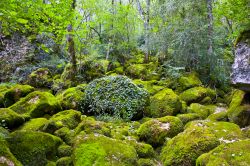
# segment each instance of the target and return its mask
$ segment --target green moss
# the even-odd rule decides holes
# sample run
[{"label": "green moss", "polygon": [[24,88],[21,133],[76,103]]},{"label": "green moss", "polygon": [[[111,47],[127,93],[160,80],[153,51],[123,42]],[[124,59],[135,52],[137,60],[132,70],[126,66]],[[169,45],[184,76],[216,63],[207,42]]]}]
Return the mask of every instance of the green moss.
[{"label": "green moss", "polygon": [[[180,99],[184,101],[188,104],[194,103],[198,103],[202,101],[204,98],[209,97],[213,100],[214,99],[216,95],[215,91],[209,88],[199,87],[195,87],[190,89],[189,89],[180,94]],[[204,105],[204,100],[203,103]]]},{"label": "green moss", "polygon": [[63,157],[59,159],[56,161],[56,166],[73,166],[73,163],[71,157]]},{"label": "green moss", "polygon": [[63,127],[66,127],[70,129],[74,129],[80,123],[81,119],[81,113],[79,111],[71,110],[64,110],[66,111],[62,111],[54,115],[50,118],[48,122],[44,128],[45,131],[52,133],[57,130]]},{"label": "green moss", "polygon": [[182,165],[189,166],[195,165],[196,159],[202,154],[208,152],[217,146],[221,143],[224,143],[234,141],[238,139],[243,139],[242,134],[240,128],[236,125],[232,123],[224,122],[197,121],[193,121],[186,125],[186,129],[181,133],[167,142],[163,149],[161,153],[161,158],[165,166],[178,166]]},{"label": "green moss", "polygon": [[0,127],[0,138],[3,138],[4,139],[8,137],[10,133],[9,132],[6,128]]},{"label": "green moss", "polygon": [[154,95],[155,94],[161,90],[165,88],[162,86],[154,85],[156,84],[156,80],[147,81],[143,81],[139,79],[135,79],[137,80],[133,80],[133,84],[134,83],[140,87],[141,87],[147,90],[150,94],[150,95]]},{"label": "green moss", "polygon": [[155,166],[160,165],[159,162],[152,159],[146,159],[142,158],[138,160],[138,166]]},{"label": "green moss", "polygon": [[31,119],[31,120],[23,124],[19,129],[19,130],[28,131],[42,131],[44,126],[48,123],[48,120],[45,118],[34,118],[36,119]]},{"label": "green moss", "polygon": [[250,115],[249,113],[250,109],[250,105],[241,105],[243,106],[239,106],[233,110],[232,108],[229,108],[228,113],[228,117],[229,121],[237,124],[241,127],[244,127],[250,125]]},{"label": "green moss", "polygon": [[90,166],[94,165],[99,166],[109,166],[113,165],[120,166],[127,166],[136,165],[137,158],[137,154],[136,151],[133,146],[127,144],[122,142],[123,141],[116,140],[100,135],[78,135],[76,138],[73,155],[73,162],[75,166],[83,166],[81,165]]},{"label": "green moss", "polygon": [[0,84],[0,108],[4,108],[4,97],[5,93],[14,85],[5,84]]},{"label": "green moss", "polygon": [[49,159],[50,160],[55,160],[56,158],[57,150],[58,146],[62,143],[61,139],[52,135],[46,133],[30,131],[17,131],[10,134],[10,138],[8,138],[9,146],[10,144],[10,149],[11,151],[22,164],[28,166],[35,166],[33,165],[39,166],[46,165]]},{"label": "green moss", "polygon": [[51,115],[62,110],[61,106],[53,95],[47,92],[42,92],[36,91],[27,95],[26,97],[22,98],[16,103],[9,108],[20,114],[32,117],[33,118],[41,117],[46,114],[50,114]]},{"label": "green moss", "polygon": [[72,88],[70,88],[58,94],[56,97],[59,102],[64,110],[71,109],[79,110],[79,111],[83,110],[83,106],[84,102],[83,103],[84,96],[84,92],[82,92],[80,88],[76,87]]},{"label": "green moss", "polygon": [[93,81],[89,84],[87,86],[85,90],[85,97],[84,102],[85,100],[86,108],[85,113],[96,116],[100,118],[110,117],[118,119],[130,120],[131,119],[138,119],[142,117],[144,108],[147,106],[149,100],[149,96],[146,90],[143,89],[134,84],[131,80],[124,76],[107,76]]},{"label": "green moss", "polygon": [[63,127],[59,129],[54,132],[54,135],[61,138],[64,142],[70,145],[73,143],[73,140],[75,136],[76,135],[74,130],[70,130],[70,129],[66,127]]},{"label": "green moss", "polygon": [[187,112],[190,113],[195,113],[199,115],[202,119],[204,119],[208,117],[210,113],[210,109],[206,106],[196,103],[193,103],[188,107]]},{"label": "green moss", "polygon": [[12,110],[8,108],[0,108],[0,126],[10,128],[8,129],[12,129],[16,127],[17,127],[23,123],[24,123],[25,119],[21,116]]},{"label": "green moss", "polygon": [[71,156],[73,150],[71,146],[64,144],[58,147],[58,156],[60,157]]},{"label": "green moss", "polygon": [[72,82],[70,80],[56,79],[54,81],[53,79],[53,84],[51,88],[53,90],[54,94],[61,92],[63,90],[68,88],[72,86]]},{"label": "green moss", "polygon": [[127,140],[124,142],[126,142],[134,147],[137,153],[139,158],[154,158],[156,155],[152,146],[148,144],[138,142],[135,140]]},{"label": "green moss", "polygon": [[4,139],[0,137],[0,163],[1,166],[9,166],[13,165],[16,166],[22,166],[22,165],[15,157],[11,152],[9,148],[8,149],[8,144]]},{"label": "green moss", "polygon": [[228,119],[227,110],[226,108],[220,107],[216,107],[213,113],[207,117],[208,120],[215,121],[229,121]]},{"label": "green moss", "polygon": [[202,84],[196,73],[191,73],[189,74],[188,74],[185,76],[180,77],[178,80],[178,88],[177,86],[178,91],[183,91],[188,89],[191,88],[198,86],[201,86]]},{"label": "green moss", "polygon": [[243,135],[248,138],[250,138],[250,126],[243,128],[242,129]]},{"label": "green moss", "polygon": [[82,131],[86,132],[87,134],[96,133],[106,135],[106,136],[110,136],[110,129],[108,128],[108,124],[105,124],[107,123],[100,121],[96,121],[95,119],[88,117],[84,117],[86,118],[83,118],[81,123],[76,127],[75,132],[77,134],[81,132]]},{"label": "green moss", "polygon": [[18,84],[13,86],[8,90],[7,90],[4,96],[4,103],[5,107],[9,107],[10,106],[16,102],[22,97],[24,97],[28,94],[34,91],[34,88],[28,85],[18,85]]},{"label": "green moss", "polygon": [[169,115],[175,115],[180,112],[182,105],[178,95],[175,94],[173,90],[167,88],[162,90],[150,98],[150,105],[146,111],[145,110],[145,115],[151,117],[161,117]]},{"label": "green moss", "polygon": [[223,144],[214,149],[208,153],[206,153],[202,155],[198,158],[196,162],[196,166],[212,166],[216,165],[235,166],[245,166],[249,165],[250,159],[250,140],[248,139],[246,140],[244,140],[231,143],[227,144]]},{"label": "green moss", "polygon": [[139,79],[146,80],[158,80],[160,79],[160,75],[157,72],[158,64],[156,63],[151,62],[148,64],[135,64],[131,65],[128,67],[127,68],[125,72],[126,72],[126,75],[131,76],[129,77]]},{"label": "green moss", "polygon": [[201,117],[200,116],[200,115],[196,113],[189,113],[185,114],[178,114],[177,117],[181,120],[183,124],[186,124],[191,121],[196,120],[200,120],[203,118]]},{"label": "green moss", "polygon": [[179,118],[171,116],[166,116],[166,117],[154,119],[148,121],[142,124],[138,130],[138,135],[141,141],[145,141],[146,143],[150,144],[155,147],[162,145],[165,142],[166,138],[172,138],[183,130],[183,124]]},{"label": "green moss", "polygon": [[52,86],[53,82],[53,78],[51,73],[48,68],[40,68],[35,71],[34,71],[29,75],[28,82],[29,85],[39,88],[43,87],[50,88]]}]

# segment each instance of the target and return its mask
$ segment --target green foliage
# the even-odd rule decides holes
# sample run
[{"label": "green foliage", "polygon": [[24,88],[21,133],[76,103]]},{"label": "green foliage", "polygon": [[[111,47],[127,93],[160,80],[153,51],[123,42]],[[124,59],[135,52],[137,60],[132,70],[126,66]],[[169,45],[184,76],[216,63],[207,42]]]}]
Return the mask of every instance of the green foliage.
[{"label": "green foliage", "polygon": [[135,118],[139,118],[142,116],[144,108],[148,103],[148,92],[134,84],[131,80],[124,76],[107,76],[93,81],[86,86],[85,93],[85,98],[84,100],[87,106],[86,113],[95,114],[93,115],[100,116],[109,115],[115,118],[121,118],[127,120]]}]

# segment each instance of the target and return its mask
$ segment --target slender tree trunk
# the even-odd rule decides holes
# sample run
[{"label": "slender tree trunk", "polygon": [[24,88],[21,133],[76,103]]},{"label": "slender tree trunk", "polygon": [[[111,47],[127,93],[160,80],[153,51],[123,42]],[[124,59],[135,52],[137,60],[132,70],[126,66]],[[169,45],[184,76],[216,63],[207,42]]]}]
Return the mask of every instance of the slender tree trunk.
[{"label": "slender tree trunk", "polygon": [[[69,33],[67,37],[68,47],[68,52],[70,56],[70,59],[72,67],[71,80],[73,81],[75,80],[75,76],[77,72],[76,56],[75,50],[74,35],[72,34],[73,30],[73,28],[72,24],[69,24],[67,28],[68,33]],[[72,7],[72,13],[74,9],[75,11],[76,0],[73,0]]]},{"label": "slender tree trunk", "polygon": [[207,0],[207,9],[208,25],[208,54],[210,57],[213,53],[213,17],[212,4],[212,0]]}]

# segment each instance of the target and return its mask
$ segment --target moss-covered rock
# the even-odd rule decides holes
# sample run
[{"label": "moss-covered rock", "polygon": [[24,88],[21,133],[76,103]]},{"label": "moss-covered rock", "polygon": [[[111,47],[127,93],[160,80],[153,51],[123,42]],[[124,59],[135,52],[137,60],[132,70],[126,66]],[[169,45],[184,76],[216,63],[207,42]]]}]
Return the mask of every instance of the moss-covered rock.
[{"label": "moss-covered rock", "polygon": [[7,140],[6,142],[3,138],[0,137],[0,165],[3,166],[22,166],[22,165],[15,157],[11,152],[8,146]]},{"label": "moss-covered rock", "polygon": [[33,119],[32,119],[23,124],[19,129],[19,130],[28,131],[43,131],[44,126],[48,123],[48,120],[45,118],[35,118]]},{"label": "moss-covered rock", "polygon": [[156,63],[151,62],[148,64],[133,64],[128,67],[127,66],[126,72],[125,70],[126,75],[131,76],[129,77],[139,79],[146,80],[158,80],[160,79],[160,75],[157,72],[158,64]]},{"label": "moss-covered rock", "polygon": [[24,123],[25,119],[23,117],[12,110],[8,108],[0,108],[0,126],[10,128],[8,129],[12,129],[19,126]]},{"label": "moss-covered rock", "polygon": [[28,77],[28,84],[34,87],[40,88],[44,87],[49,88],[52,86],[53,82],[53,77],[51,73],[48,68],[40,68],[36,70],[31,73]]},{"label": "moss-covered rock", "polygon": [[127,140],[124,142],[126,142],[134,147],[137,153],[139,158],[154,158],[156,155],[152,146],[148,144],[138,142],[135,140]]},{"label": "moss-covered rock", "polygon": [[248,140],[244,140],[233,142],[234,143],[223,144],[214,149],[208,153],[206,153],[202,155],[198,158],[196,162],[196,166],[212,166],[216,165],[235,166],[245,166],[249,165],[250,159],[250,139],[246,139]]},{"label": "moss-covered rock", "polygon": [[4,96],[4,106],[7,107],[11,106],[13,104],[18,101],[21,97],[25,97],[28,94],[34,91],[34,88],[28,85],[18,85],[18,84],[13,86],[8,90],[7,91]]},{"label": "moss-covered rock", "polygon": [[63,157],[59,159],[56,161],[56,166],[73,166],[73,163],[71,157]]},{"label": "moss-covered rock", "polygon": [[178,134],[178,133],[182,132],[183,128],[183,124],[179,118],[171,116],[166,116],[166,117],[154,119],[148,121],[142,124],[138,130],[138,135],[141,141],[145,141],[146,143],[150,144],[155,147],[162,145],[165,142],[166,138],[171,138]]},{"label": "moss-covered rock", "polygon": [[81,113],[79,111],[71,110],[64,110],[66,111],[62,111],[54,115],[49,119],[48,123],[44,126],[44,130],[48,132],[52,133],[57,130],[63,127],[66,127],[70,129],[74,129],[80,123],[81,119]]},{"label": "moss-covered rock", "polygon": [[14,85],[5,84],[0,84],[0,108],[4,108],[4,97],[5,93]]},{"label": "moss-covered rock", "polygon": [[244,126],[250,125],[250,106],[249,104],[245,104],[244,98],[246,94],[246,93],[240,90],[235,90],[237,91],[234,91],[231,102],[230,103],[228,110],[228,117],[229,121],[233,122],[241,126],[242,127],[246,127]]},{"label": "moss-covered rock", "polygon": [[160,162],[156,161],[157,160],[149,159],[142,158],[138,160],[138,166],[155,166],[160,165]]},{"label": "moss-covered rock", "polygon": [[101,134],[108,136],[110,136],[110,130],[108,124],[105,124],[107,123],[101,121],[97,121],[94,119],[90,117],[84,117],[77,127],[76,126],[75,133],[77,134],[81,132],[82,131],[83,131],[88,134],[94,133]]},{"label": "moss-covered rock", "polygon": [[143,112],[149,101],[149,96],[146,90],[143,89],[134,84],[131,80],[124,76],[107,76],[93,81],[86,86],[85,93],[85,98],[84,100],[86,105],[86,109],[85,113],[91,114],[100,117],[111,116],[112,118],[125,119],[125,120],[142,118]]},{"label": "moss-covered rock", "polygon": [[61,138],[63,141],[69,145],[72,145],[73,144],[73,140],[76,135],[75,131],[74,130],[70,130],[70,129],[66,127],[63,127],[59,129],[54,132],[54,135]]},{"label": "moss-covered rock", "polygon": [[165,88],[162,86],[156,85],[157,81],[155,80],[147,81],[143,81],[139,79],[135,79],[137,80],[133,80],[134,83],[140,87],[141,87],[147,90],[150,94],[150,95],[154,95],[155,94],[161,90]]},{"label": "moss-covered rock", "polygon": [[127,144],[121,141],[109,138],[102,135],[93,134],[91,135],[78,135],[76,138],[73,155],[73,162],[75,166],[79,166],[86,165],[84,166],[100,165],[104,165],[109,166],[113,165],[120,166],[129,166],[138,164],[136,163],[138,159],[136,151],[133,146]]},{"label": "moss-covered rock", "polygon": [[216,107],[213,113],[207,117],[208,120],[215,121],[226,121],[226,122],[230,120],[228,120],[227,109],[223,107]]},{"label": "moss-covered rock", "polygon": [[52,115],[62,110],[61,106],[53,95],[47,92],[34,91],[26,96],[27,97],[22,98],[16,103],[9,108],[20,114],[30,117],[35,118],[45,116],[43,115],[48,114]]},{"label": "moss-covered rock", "polygon": [[193,103],[187,108],[187,112],[190,113],[195,113],[197,114],[203,119],[207,118],[211,113],[212,112],[214,112],[214,109],[217,107],[212,105],[208,106],[205,106],[197,103]]},{"label": "moss-covered rock", "polygon": [[[188,105],[192,103],[197,103],[201,102],[204,98],[208,97],[212,100],[214,99],[216,95],[215,91],[209,88],[199,87],[195,87],[190,89],[189,89],[180,94],[180,99],[186,102]],[[207,104],[205,103],[204,102],[203,100],[203,103],[204,104]]]},{"label": "moss-covered rock", "polygon": [[145,110],[145,115],[151,117],[161,117],[169,115],[175,115],[180,112],[182,105],[181,100],[180,102],[179,96],[175,94],[173,90],[167,88],[160,91],[150,98],[150,105],[146,111]]},{"label": "moss-covered rock", "polygon": [[191,121],[196,120],[201,120],[202,118],[199,114],[195,113],[188,113],[186,114],[178,114],[177,117],[181,120],[184,125]]},{"label": "moss-covered rock", "polygon": [[72,84],[73,84],[71,80],[56,79],[55,80],[54,78],[53,83],[51,88],[53,92],[53,94],[56,94],[72,86]]},{"label": "moss-covered rock", "polygon": [[58,146],[62,143],[61,139],[55,136],[46,133],[30,131],[18,131],[11,133],[9,138],[8,139],[11,151],[15,156],[23,165],[30,166],[42,166],[47,164],[49,159],[50,160],[56,160],[57,150]]},{"label": "moss-covered rock", "polygon": [[81,89],[77,87],[72,87],[74,88],[70,88],[62,92],[55,96],[61,105],[64,110],[71,109],[79,110],[79,111],[83,110],[84,98],[84,93],[85,92],[81,91],[82,87]]},{"label": "moss-covered rock", "polygon": [[202,84],[202,83],[199,78],[198,79],[197,73],[190,73],[188,74],[187,74],[183,76],[181,76],[178,80],[178,86],[177,88],[179,92],[180,90],[180,92],[188,89],[191,88],[199,86],[203,85]]},{"label": "moss-covered rock", "polygon": [[243,137],[242,133],[240,129],[236,124],[225,122],[221,122],[199,121],[193,121],[186,125],[186,129],[175,137],[168,141],[164,147],[161,153],[161,158],[165,166],[190,166],[194,165],[197,158],[202,154],[208,152],[219,145],[221,143],[225,143],[232,142],[238,139],[242,139]]},{"label": "moss-covered rock", "polygon": [[60,157],[71,156],[72,154],[73,148],[71,146],[64,144],[58,147],[58,156]]}]

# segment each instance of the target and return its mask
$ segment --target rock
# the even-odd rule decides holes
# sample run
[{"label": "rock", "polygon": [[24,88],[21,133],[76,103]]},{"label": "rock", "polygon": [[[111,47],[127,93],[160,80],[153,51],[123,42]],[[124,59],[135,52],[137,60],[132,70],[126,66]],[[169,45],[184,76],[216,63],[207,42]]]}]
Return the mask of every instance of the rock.
[{"label": "rock", "polygon": [[18,101],[22,97],[24,97],[30,93],[34,91],[34,88],[28,85],[18,85],[18,84],[13,86],[8,90],[7,90],[4,96],[3,102],[4,100],[4,106],[7,107],[11,106],[13,104]]},{"label": "rock", "polygon": [[[211,98],[211,100],[215,98],[216,94],[215,91],[209,88],[199,87],[195,87],[190,89],[189,89],[180,94],[180,99],[186,102],[188,105],[192,103],[197,103],[202,102],[202,101],[204,98],[209,97]],[[204,102],[203,100],[203,104],[205,104]]]},{"label": "rock", "polygon": [[22,166],[22,165],[15,157],[11,152],[8,146],[7,140],[6,142],[3,138],[0,137],[0,165],[3,166]]},{"label": "rock", "polygon": [[73,154],[73,162],[75,166],[90,165],[105,165],[109,166],[114,165],[118,166],[133,165],[137,165],[137,161],[138,159],[136,151],[133,146],[127,144],[119,140],[112,139],[104,136],[102,135],[93,134],[89,135],[79,135],[76,137]]},{"label": "rock", "polygon": [[196,120],[201,120],[202,118],[199,114],[195,113],[188,113],[186,114],[178,114],[177,117],[181,120],[184,125],[191,121]]},{"label": "rock", "polygon": [[138,160],[138,166],[157,166],[161,164],[157,161],[152,159],[146,159],[142,158]]},{"label": "rock", "polygon": [[73,166],[73,163],[71,157],[63,157],[59,159],[56,161],[56,166]]},{"label": "rock", "polygon": [[35,118],[44,116],[46,114],[52,115],[62,110],[61,106],[53,95],[47,92],[34,91],[26,96],[27,97],[22,98],[16,103],[10,107],[9,108],[13,110],[17,113],[30,117]]},{"label": "rock", "polygon": [[250,92],[250,49],[250,41],[249,43],[250,37],[250,30],[246,31],[244,31],[241,35],[241,36],[238,40],[238,42],[236,46],[235,54],[235,58],[234,63],[232,66],[232,70],[231,79],[233,85],[237,88],[247,92]]},{"label": "rock", "polygon": [[134,147],[137,153],[139,158],[152,158],[156,157],[156,155],[152,146],[148,144],[138,142],[135,140],[128,140],[124,141],[126,142]]},{"label": "rock", "polygon": [[178,133],[182,132],[183,128],[183,124],[179,118],[171,116],[168,116],[160,118],[150,120],[142,124],[138,130],[138,133],[137,131],[140,140],[152,145],[153,146],[155,147],[163,145],[163,144],[167,138],[171,138],[178,134]]},{"label": "rock", "polygon": [[81,119],[81,113],[79,111],[71,110],[65,110],[53,115],[49,120],[47,124],[44,126],[43,130],[48,131],[46,132],[52,133],[59,129],[63,127],[68,127],[66,128],[72,129],[76,128],[79,123],[80,123]]},{"label": "rock", "polygon": [[43,166],[47,164],[49,159],[50,160],[55,160],[56,158],[57,152],[57,148],[62,144],[62,140],[59,138],[55,136],[46,133],[30,131],[16,131],[10,134],[10,138],[8,138],[8,141],[10,146],[10,150],[21,163],[26,166]]},{"label": "rock", "polygon": [[25,122],[25,119],[23,117],[12,110],[8,108],[0,108],[0,126],[5,127],[11,129],[15,128],[19,126]]},{"label": "rock", "polygon": [[157,72],[158,64],[156,63],[151,62],[148,64],[133,64],[128,67],[127,66],[126,72],[125,70],[126,75],[131,76],[129,77],[139,79],[146,80],[158,80],[160,79],[160,75]]},{"label": "rock", "polygon": [[242,127],[244,127],[250,125],[250,103],[247,102],[250,102],[250,101],[246,101],[244,100],[248,100],[246,96],[248,95],[243,91],[239,90],[236,90],[233,94],[233,96],[228,109],[228,113],[227,113],[229,121],[233,122],[237,124]]},{"label": "rock", "polygon": [[225,122],[229,121],[228,119],[228,115],[227,108],[220,107],[216,107],[214,112],[206,118],[209,120],[214,121],[227,121]]},{"label": "rock", "polygon": [[37,88],[50,88],[52,86],[53,82],[53,78],[51,73],[48,68],[40,68],[36,70],[31,73],[28,77],[28,81],[27,81],[29,85],[30,85]]},{"label": "rock", "polygon": [[19,129],[19,130],[26,131],[43,131],[44,126],[48,123],[48,120],[45,118],[35,118],[33,119],[32,119],[23,124]]},{"label": "rock", "polygon": [[78,111],[83,111],[84,103],[84,92],[79,89],[81,88],[76,87],[70,88],[62,92],[55,96],[61,105],[64,110],[71,109],[80,110]]},{"label": "rock", "polygon": [[181,108],[182,108],[182,104],[180,100],[178,95],[176,95],[172,89],[165,88],[150,98],[150,105],[146,111],[145,112],[145,116],[154,117],[161,117],[169,115],[175,115],[180,112]]},{"label": "rock", "polygon": [[240,129],[236,124],[225,122],[221,122],[199,121],[193,121],[186,125],[186,129],[181,133],[176,136],[167,142],[163,149],[161,153],[161,159],[164,165],[165,166],[180,166],[184,165],[187,166],[191,166],[195,165],[196,159],[202,154],[208,152],[216,147],[221,143],[226,143],[235,141],[244,138]]},{"label": "rock", "polygon": [[206,106],[196,103],[192,103],[187,109],[187,112],[190,113],[196,113],[203,119],[207,118],[213,111],[214,113],[215,108],[217,107],[212,105]]},{"label": "rock", "polygon": [[178,91],[182,92],[183,91],[194,87],[201,86],[202,84],[202,83],[198,77],[196,73],[191,73],[184,76],[181,76],[178,80],[178,88],[177,86]]},{"label": "rock", "polygon": [[196,166],[220,165],[231,166],[245,166],[249,165],[250,157],[250,139],[246,139],[246,140],[237,141],[232,143],[224,144],[221,145],[212,150],[208,153],[206,153],[202,155],[198,158],[196,162]]},{"label": "rock", "polygon": [[58,147],[58,153],[59,157],[71,156],[72,154],[73,149],[72,148],[71,146],[64,144]]},{"label": "rock", "polygon": [[85,113],[99,117],[108,117],[122,119],[127,120],[134,119],[138,119],[142,117],[143,111],[148,104],[149,100],[149,96],[146,90],[143,89],[134,84],[131,80],[124,76],[107,76],[93,81],[86,86],[85,93],[85,99],[84,99],[86,106]]},{"label": "rock", "polygon": [[59,129],[54,132],[54,135],[61,138],[63,141],[69,145],[72,145],[73,144],[73,140],[76,135],[75,131],[74,130],[70,130],[70,129],[66,127],[63,127]]},{"label": "rock", "polygon": [[165,88],[162,86],[154,85],[156,84],[156,80],[147,81],[143,81],[139,79],[135,79],[137,80],[133,80],[133,84],[134,83],[140,87],[141,87],[147,90],[150,94],[150,95],[154,95],[155,94],[161,90]]},{"label": "rock", "polygon": [[5,94],[13,85],[4,84],[0,84],[0,108],[4,108],[4,96]]}]

